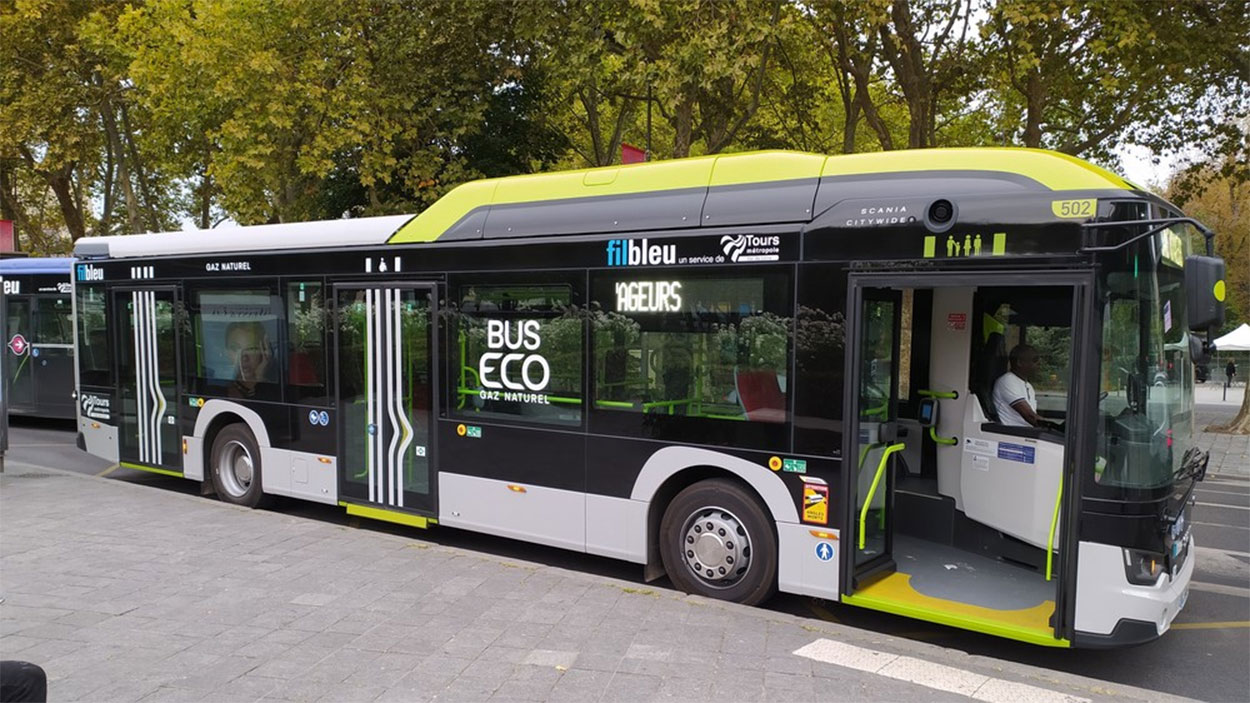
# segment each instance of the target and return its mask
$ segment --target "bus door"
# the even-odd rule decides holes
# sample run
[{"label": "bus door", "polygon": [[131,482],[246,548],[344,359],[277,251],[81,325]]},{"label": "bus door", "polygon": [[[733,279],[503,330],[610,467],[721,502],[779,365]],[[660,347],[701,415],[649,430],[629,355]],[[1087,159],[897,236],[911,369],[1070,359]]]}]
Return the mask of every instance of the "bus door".
[{"label": "bus door", "polygon": [[73,418],[75,411],[73,396],[74,386],[74,361],[72,304],[69,295],[39,295],[34,298],[35,306],[34,326],[36,331],[35,339],[30,343],[30,362],[36,375],[36,401],[41,416]]},{"label": "bus door", "polygon": [[7,406],[11,412],[33,412],[36,407],[37,390],[31,365],[30,342],[34,337],[32,321],[32,300],[31,296],[7,294],[5,298],[6,313],[6,327],[4,341],[6,348],[4,352],[8,357],[7,371],[9,375],[8,397]]},{"label": "bus door", "polygon": [[386,284],[369,285],[346,284],[335,286],[336,369],[340,436],[339,493],[345,501],[419,513],[430,513],[433,509],[433,397],[435,360],[434,327],[435,289],[434,285]]},{"label": "bus door", "polygon": [[117,336],[120,410],[118,414],[119,461],[166,469],[182,474],[182,457],[177,412],[179,406],[178,371],[178,336],[176,332],[176,291],[172,288],[145,287],[115,289],[113,300]]},{"label": "bus door", "polygon": [[845,377],[853,381],[847,384],[847,417],[856,419],[851,425],[854,434],[847,436],[851,451],[843,453],[848,459],[846,495],[855,495],[855,501],[847,501],[847,506],[853,510],[848,522],[853,540],[853,583],[893,570],[893,514],[894,466],[903,447],[898,438],[897,410],[898,404],[901,292],[883,288],[855,288],[856,315],[848,348],[855,351],[846,358],[852,366]]}]

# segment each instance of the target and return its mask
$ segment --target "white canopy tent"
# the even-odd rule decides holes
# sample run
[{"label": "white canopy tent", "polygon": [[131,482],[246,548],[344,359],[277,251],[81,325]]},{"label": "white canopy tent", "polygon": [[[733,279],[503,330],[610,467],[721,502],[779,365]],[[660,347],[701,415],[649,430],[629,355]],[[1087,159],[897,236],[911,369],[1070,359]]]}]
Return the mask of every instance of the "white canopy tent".
[{"label": "white canopy tent", "polygon": [[1232,351],[1250,351],[1250,324],[1243,323],[1240,327],[1225,335],[1213,340],[1215,347],[1218,352]]}]

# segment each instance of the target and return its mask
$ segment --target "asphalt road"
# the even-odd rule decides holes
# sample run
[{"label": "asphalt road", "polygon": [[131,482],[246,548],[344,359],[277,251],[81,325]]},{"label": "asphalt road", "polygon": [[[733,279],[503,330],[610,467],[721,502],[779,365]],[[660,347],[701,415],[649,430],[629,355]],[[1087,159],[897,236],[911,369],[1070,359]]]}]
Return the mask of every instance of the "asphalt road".
[{"label": "asphalt road", "polygon": [[[1193,531],[1200,550],[1189,601],[1168,634],[1153,643],[1124,651],[1076,651],[1047,649],[886,614],[802,597],[781,595],[769,603],[770,608],[808,617],[832,620],[855,627],[994,657],[1184,696],[1213,701],[1244,701],[1250,693],[1250,572],[1250,479],[1212,475],[1197,489]],[[15,418],[11,424],[7,460],[80,472],[191,494],[198,492],[198,484],[181,479],[111,467],[110,463],[85,454],[74,446],[73,424]],[[641,583],[641,571],[632,564],[441,527],[419,535],[422,539]],[[272,508],[285,513],[367,529],[411,535],[411,529],[349,517],[339,508],[283,499]],[[651,586],[671,587],[665,582]]]}]

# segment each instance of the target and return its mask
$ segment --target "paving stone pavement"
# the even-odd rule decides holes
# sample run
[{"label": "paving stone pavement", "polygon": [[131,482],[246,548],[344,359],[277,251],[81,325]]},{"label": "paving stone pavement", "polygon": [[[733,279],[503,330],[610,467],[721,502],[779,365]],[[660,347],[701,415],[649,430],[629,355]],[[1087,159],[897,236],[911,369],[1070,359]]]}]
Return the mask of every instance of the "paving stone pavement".
[{"label": "paving stone pavement", "polygon": [[1152,692],[847,628],[823,621],[683,595],[676,592],[423,542],[420,538],[367,531],[266,511],[253,511],[167,490],[10,463],[0,483],[0,656],[38,662],[49,675],[50,701],[320,701],[967,700],[964,696],[792,654],[820,638],[891,652],[1091,700],[1166,700]]},{"label": "paving stone pavement", "polygon": [[1235,386],[1226,390],[1218,383],[1198,384],[1195,391],[1196,399],[1199,404],[1195,418],[1196,444],[1210,453],[1208,472],[1212,474],[1250,478],[1250,435],[1236,435],[1203,431],[1208,427],[1226,424],[1235,417],[1241,405],[1242,395],[1246,390],[1243,383],[1242,387]]}]

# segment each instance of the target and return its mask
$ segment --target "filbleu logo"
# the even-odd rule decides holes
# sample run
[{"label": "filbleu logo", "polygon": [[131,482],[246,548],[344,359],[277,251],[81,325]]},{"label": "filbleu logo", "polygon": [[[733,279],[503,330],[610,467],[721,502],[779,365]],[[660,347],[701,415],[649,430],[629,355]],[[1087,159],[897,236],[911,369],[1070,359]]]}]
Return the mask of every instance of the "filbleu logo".
[{"label": "filbleu logo", "polygon": [[104,280],[104,271],[89,264],[77,266],[77,281],[100,281]]},{"label": "filbleu logo", "polygon": [[677,263],[677,248],[675,244],[650,244],[648,239],[644,238],[639,241],[619,239],[609,240],[606,250],[607,254],[607,265],[612,267],[623,266],[656,265],[666,264],[672,265]]}]

